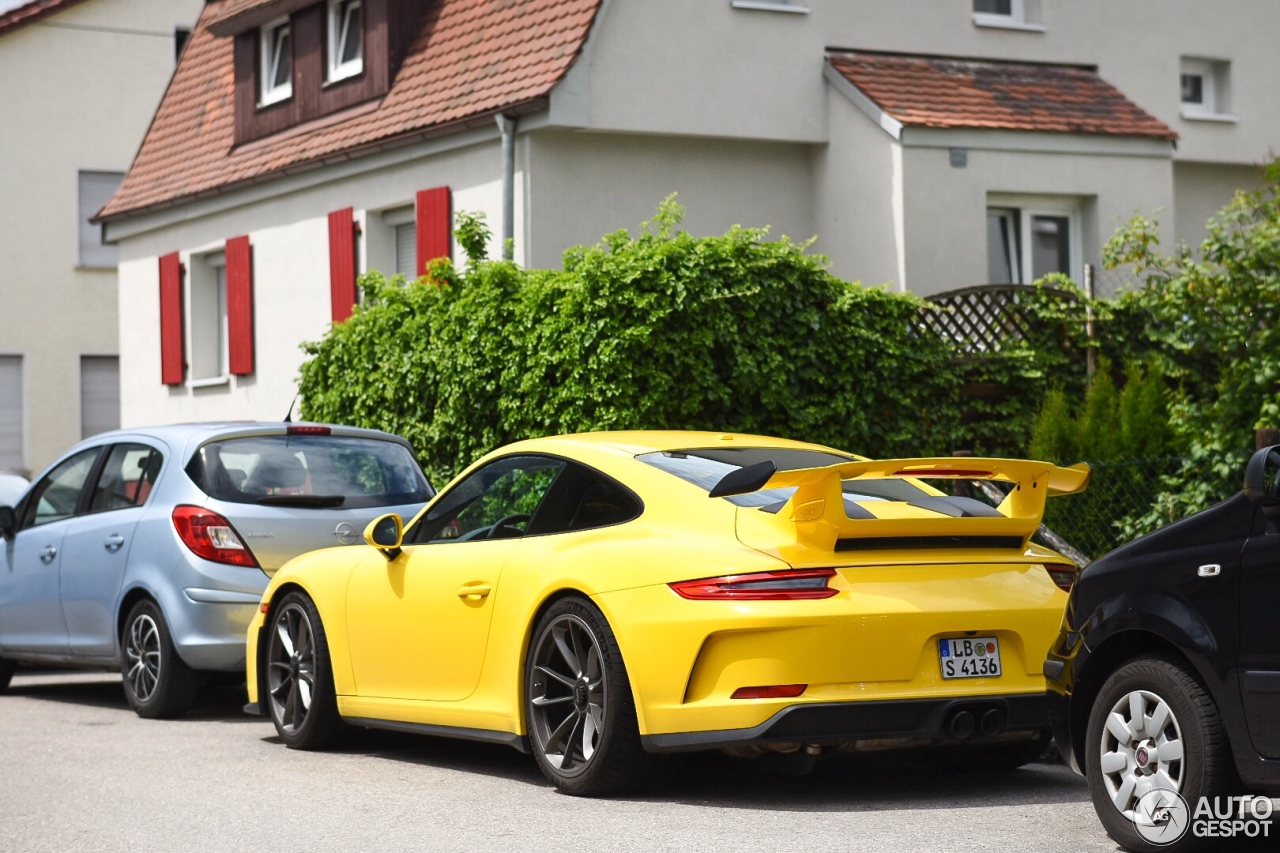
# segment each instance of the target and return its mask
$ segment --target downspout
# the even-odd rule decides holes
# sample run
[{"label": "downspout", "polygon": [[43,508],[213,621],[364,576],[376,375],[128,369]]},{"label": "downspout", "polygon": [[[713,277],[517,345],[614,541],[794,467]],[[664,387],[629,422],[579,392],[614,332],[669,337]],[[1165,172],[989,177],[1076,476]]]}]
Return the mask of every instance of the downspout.
[{"label": "downspout", "polygon": [[514,140],[516,119],[499,114],[495,117],[501,134],[501,150],[503,166],[502,175],[502,258],[509,261],[513,259],[514,223],[514,188],[515,154]]}]

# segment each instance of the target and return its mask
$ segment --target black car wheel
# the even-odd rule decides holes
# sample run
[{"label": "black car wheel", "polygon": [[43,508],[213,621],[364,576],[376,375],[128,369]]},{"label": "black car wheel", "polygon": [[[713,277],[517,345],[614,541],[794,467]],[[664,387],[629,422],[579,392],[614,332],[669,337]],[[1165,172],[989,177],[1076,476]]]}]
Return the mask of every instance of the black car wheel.
[{"label": "black car wheel", "polygon": [[186,712],[193,702],[200,683],[199,676],[181,660],[174,647],[166,621],[159,607],[154,601],[147,599],[136,603],[126,618],[121,638],[121,664],[124,692],[129,705],[142,718],[163,718],[179,716]]},{"label": "black car wheel", "polygon": [[635,706],[625,667],[614,634],[601,613],[585,599],[565,598],[552,605],[537,623],[526,664],[525,709],[532,750],[543,775],[558,789],[571,795],[598,796],[624,793],[637,787],[653,769],[656,760],[641,747]]},{"label": "black car wheel", "polygon": [[[1162,655],[1129,660],[1106,680],[1090,712],[1086,746],[1086,771],[1094,807],[1109,835],[1126,849],[1136,851],[1191,849],[1198,841],[1186,825],[1200,798],[1224,795],[1231,777],[1230,760],[1218,711],[1211,697],[1177,660]],[[1189,806],[1187,813],[1164,808],[1175,800],[1175,793]]]},{"label": "black car wheel", "polygon": [[267,637],[265,696],[261,697],[280,738],[288,747],[309,750],[320,749],[333,742],[343,726],[337,707],[326,635],[317,609],[311,599],[302,592],[288,593],[272,608]]}]

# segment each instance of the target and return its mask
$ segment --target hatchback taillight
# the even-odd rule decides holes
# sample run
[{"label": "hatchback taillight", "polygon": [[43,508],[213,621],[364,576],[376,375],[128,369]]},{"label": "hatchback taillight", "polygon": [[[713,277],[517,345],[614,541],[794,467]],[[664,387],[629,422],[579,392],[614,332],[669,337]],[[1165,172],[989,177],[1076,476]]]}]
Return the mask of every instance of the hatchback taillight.
[{"label": "hatchback taillight", "polygon": [[227,519],[218,513],[197,506],[179,505],[172,511],[172,521],[183,543],[197,556],[214,562],[256,568],[260,568],[256,559],[245,545]]},{"label": "hatchback taillight", "polygon": [[1061,565],[1049,565],[1045,567],[1046,571],[1057,586],[1064,591],[1070,592],[1078,578],[1079,572],[1074,567]]},{"label": "hatchback taillight", "polygon": [[838,590],[827,586],[828,580],[836,574],[835,569],[815,569],[756,573],[725,576],[671,583],[670,587],[683,598],[694,600],[790,600],[827,599],[837,594]]}]

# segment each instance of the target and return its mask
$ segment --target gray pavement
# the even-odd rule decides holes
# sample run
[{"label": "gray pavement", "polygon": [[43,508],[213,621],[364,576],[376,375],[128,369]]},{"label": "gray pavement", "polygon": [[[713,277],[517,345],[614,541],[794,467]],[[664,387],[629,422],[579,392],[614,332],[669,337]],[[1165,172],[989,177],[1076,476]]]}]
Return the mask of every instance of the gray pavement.
[{"label": "gray pavement", "polygon": [[765,776],[718,754],[693,755],[660,791],[610,802],[559,795],[545,783],[531,759],[508,748],[377,732],[358,732],[341,751],[309,754],[283,748],[269,723],[242,715],[243,694],[236,688],[208,688],[191,716],[175,721],[142,721],[126,708],[116,675],[19,675],[0,700],[0,851],[19,851],[426,850],[457,851],[663,850],[768,851],[1114,851],[1093,813],[1084,782],[1059,765],[1037,764],[1012,773],[940,773],[920,762],[836,758],[805,778]]}]

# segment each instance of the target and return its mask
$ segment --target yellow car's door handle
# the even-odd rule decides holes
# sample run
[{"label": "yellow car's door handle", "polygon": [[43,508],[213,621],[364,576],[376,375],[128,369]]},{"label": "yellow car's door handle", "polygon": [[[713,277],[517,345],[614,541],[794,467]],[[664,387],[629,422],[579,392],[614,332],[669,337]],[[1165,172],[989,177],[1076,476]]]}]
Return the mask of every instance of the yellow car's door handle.
[{"label": "yellow car's door handle", "polygon": [[483,582],[471,582],[460,587],[457,593],[460,598],[472,598],[481,599],[487,597],[492,590],[491,585]]}]

